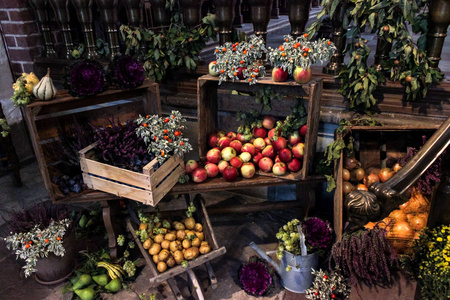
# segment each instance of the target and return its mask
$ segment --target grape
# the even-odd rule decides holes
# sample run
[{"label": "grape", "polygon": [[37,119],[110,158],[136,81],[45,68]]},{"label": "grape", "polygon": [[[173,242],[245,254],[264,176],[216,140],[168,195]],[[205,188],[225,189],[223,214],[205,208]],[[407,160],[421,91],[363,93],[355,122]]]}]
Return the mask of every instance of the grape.
[{"label": "grape", "polygon": [[56,184],[58,184],[60,180],[61,179],[57,176],[52,176],[51,181]]},{"label": "grape", "polygon": [[74,184],[71,189],[72,191],[78,194],[81,190],[81,188],[79,184]]},{"label": "grape", "polygon": [[63,189],[62,190],[63,194],[66,195],[70,193],[70,192],[69,188],[65,188]]},{"label": "grape", "polygon": [[71,179],[68,181],[69,185],[73,186],[75,184],[75,180]]}]

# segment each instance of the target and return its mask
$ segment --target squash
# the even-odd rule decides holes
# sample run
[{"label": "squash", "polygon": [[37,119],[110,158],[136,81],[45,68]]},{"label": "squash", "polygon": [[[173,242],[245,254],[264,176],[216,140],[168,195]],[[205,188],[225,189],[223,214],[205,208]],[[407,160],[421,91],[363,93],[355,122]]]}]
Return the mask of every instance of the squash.
[{"label": "squash", "polygon": [[54,85],[52,80],[50,77],[50,68],[47,69],[47,73],[33,88],[33,93],[38,99],[43,100],[49,100],[53,99],[56,95],[57,90]]}]

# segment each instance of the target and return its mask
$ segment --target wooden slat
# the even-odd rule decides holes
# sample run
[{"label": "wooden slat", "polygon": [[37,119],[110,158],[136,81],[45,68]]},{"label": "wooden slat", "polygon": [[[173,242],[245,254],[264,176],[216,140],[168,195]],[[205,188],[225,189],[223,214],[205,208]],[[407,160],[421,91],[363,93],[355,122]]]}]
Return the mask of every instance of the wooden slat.
[{"label": "wooden slat", "polygon": [[158,187],[153,190],[153,197],[152,202],[147,203],[153,206],[157,204],[165,195],[167,195],[171,188],[177,183],[180,176],[180,175],[184,173],[184,167],[180,165],[175,169],[174,169],[172,173],[167,177],[164,180]]},{"label": "wooden slat", "polygon": [[[143,255],[144,258],[152,274],[150,275],[154,276],[157,276],[158,274],[153,262],[148,253],[148,250],[144,249],[142,243],[135,233],[135,230],[129,219],[126,220],[128,230],[132,235],[136,245],[137,243],[138,247]],[[145,253],[146,255],[143,254]]]},{"label": "wooden slat", "polygon": [[[158,186],[170,172],[172,172],[182,161],[178,155],[174,155],[171,157],[162,164],[150,177],[151,186],[154,187]],[[180,174],[181,176],[181,173],[177,172],[179,177]]]}]

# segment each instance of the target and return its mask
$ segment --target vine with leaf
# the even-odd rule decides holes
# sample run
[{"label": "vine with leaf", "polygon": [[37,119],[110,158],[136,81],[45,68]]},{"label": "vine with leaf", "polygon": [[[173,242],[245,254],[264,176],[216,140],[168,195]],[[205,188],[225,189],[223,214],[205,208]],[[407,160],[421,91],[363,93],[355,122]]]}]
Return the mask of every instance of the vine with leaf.
[{"label": "vine with leaf", "polygon": [[184,66],[190,70],[195,70],[197,66],[196,64],[199,60],[199,55],[209,39],[216,39],[215,22],[215,15],[209,14],[202,19],[202,23],[193,28],[189,28],[180,22],[181,18],[181,9],[178,2],[167,1],[166,9],[170,10],[171,16],[171,23],[168,27],[148,28],[139,28],[123,25],[119,29],[121,37],[124,41],[126,46],[126,54],[130,55],[134,55],[140,60],[142,60],[146,76],[154,81],[162,81],[167,75],[167,70],[172,70],[176,68]]},{"label": "vine with leaf", "polygon": [[[431,62],[425,52],[427,29],[427,0],[414,0],[410,1],[400,0],[349,0],[343,18],[343,27],[347,31],[346,36],[352,40],[345,49],[351,56],[350,63],[346,65],[337,77],[342,82],[339,91],[348,101],[352,110],[361,110],[367,112],[375,109],[378,101],[373,94],[378,85],[385,83],[387,78],[394,81],[399,81],[405,88],[405,101],[412,101],[425,97],[431,84],[438,84],[443,77],[439,71],[430,68]],[[389,54],[390,59],[381,62],[380,66],[369,66],[367,62],[370,52],[366,39],[361,38],[361,34],[367,29],[372,33],[377,33],[378,39],[393,46]],[[323,7],[316,21],[307,29],[310,36],[314,35],[319,29],[325,16],[333,17],[341,1],[337,0],[322,0]],[[415,33],[421,34],[419,39],[414,43],[409,27]]]},{"label": "vine with leaf", "polygon": [[6,137],[9,134],[10,130],[10,126],[8,124],[6,119],[4,118],[0,118],[0,134],[2,137]]}]

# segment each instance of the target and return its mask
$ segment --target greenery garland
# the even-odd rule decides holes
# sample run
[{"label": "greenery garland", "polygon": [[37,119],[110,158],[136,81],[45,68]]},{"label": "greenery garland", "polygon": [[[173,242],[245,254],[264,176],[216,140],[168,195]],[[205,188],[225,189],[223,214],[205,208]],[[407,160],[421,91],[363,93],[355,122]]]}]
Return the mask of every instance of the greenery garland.
[{"label": "greenery garland", "polygon": [[[422,0],[403,1],[399,0],[349,0],[343,19],[343,26],[345,30],[349,29],[349,24],[353,22],[353,26],[345,35],[352,39],[345,51],[351,53],[351,62],[345,66],[338,76],[341,82],[341,87],[339,91],[350,102],[350,109],[367,111],[374,110],[378,101],[372,96],[378,85],[386,82],[385,72],[389,79],[400,82],[405,88],[405,100],[412,101],[425,97],[431,84],[438,83],[443,77],[439,71],[430,68],[430,60],[427,56],[425,50],[427,27],[427,13],[419,13],[426,8],[428,1]],[[389,54],[390,59],[382,62],[380,66],[368,66],[367,61],[370,51],[366,44],[367,40],[360,38],[367,26],[371,33],[378,33],[378,38],[392,44],[392,49]],[[325,16],[333,17],[341,0],[322,0],[322,10],[319,14],[317,20],[307,29],[311,37],[320,27]],[[408,27],[411,26],[414,33],[421,33],[420,39],[414,43]]]},{"label": "greenery garland", "polygon": [[9,133],[10,129],[10,126],[8,124],[6,119],[4,118],[0,118],[0,133],[2,137],[6,137]]}]

